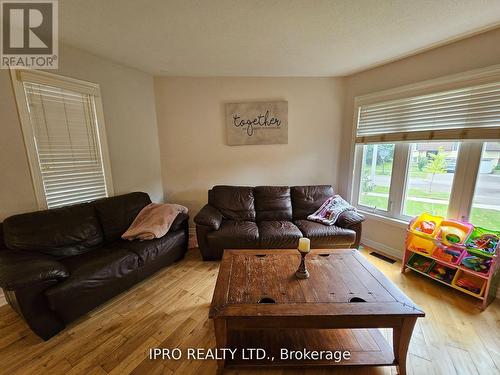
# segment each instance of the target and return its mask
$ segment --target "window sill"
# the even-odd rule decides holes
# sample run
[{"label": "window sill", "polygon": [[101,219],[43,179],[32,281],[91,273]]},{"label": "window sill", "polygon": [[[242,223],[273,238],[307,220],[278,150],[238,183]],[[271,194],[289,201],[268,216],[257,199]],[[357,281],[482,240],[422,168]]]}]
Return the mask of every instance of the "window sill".
[{"label": "window sill", "polygon": [[367,217],[368,219],[385,223],[386,224],[394,226],[402,229],[406,229],[408,227],[409,221],[406,221],[399,219],[384,216],[370,212],[359,209],[358,211]]}]

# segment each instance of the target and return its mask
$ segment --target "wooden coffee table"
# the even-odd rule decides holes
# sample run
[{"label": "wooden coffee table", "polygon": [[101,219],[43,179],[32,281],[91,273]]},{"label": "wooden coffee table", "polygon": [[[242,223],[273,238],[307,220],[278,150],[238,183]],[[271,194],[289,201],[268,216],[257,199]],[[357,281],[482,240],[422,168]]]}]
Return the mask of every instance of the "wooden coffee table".
[{"label": "wooden coffee table", "polygon": [[[234,357],[227,355],[217,361],[220,373],[225,367],[244,366],[311,366],[354,365],[397,366],[399,374],[406,375],[406,356],[412,332],[417,318],[426,315],[389,280],[355,249],[340,250],[313,250],[307,257],[306,263],[310,274],[309,279],[296,279],[295,273],[300,261],[298,250],[226,250],[222,260],[209,314],[214,321],[217,348],[236,348]],[[392,347],[377,328],[393,328]],[[350,360],[334,361],[328,351],[338,359],[339,353],[350,352]],[[246,348],[261,348],[260,355],[265,352],[265,357],[261,359],[254,358],[257,351]],[[324,351],[320,357],[305,356],[304,349],[311,353]],[[294,356],[290,351],[298,351]]]}]

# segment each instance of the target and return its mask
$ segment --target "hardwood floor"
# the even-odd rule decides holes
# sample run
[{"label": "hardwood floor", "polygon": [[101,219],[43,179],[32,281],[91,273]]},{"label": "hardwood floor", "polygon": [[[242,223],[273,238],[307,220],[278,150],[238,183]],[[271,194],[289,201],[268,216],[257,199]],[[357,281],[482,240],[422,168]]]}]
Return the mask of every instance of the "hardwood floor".
[{"label": "hardwood floor", "polygon": [[[46,342],[35,336],[9,306],[0,306],[0,374],[7,374],[184,374],[215,374],[217,361],[197,361],[149,360],[148,355],[150,347],[175,348],[202,347],[207,348],[215,346],[213,327],[207,316],[218,269],[218,262],[202,262],[197,249],[192,249],[184,260],[163,270],[74,323],[59,335]],[[371,256],[363,249],[363,254],[417,303],[428,315],[418,320],[409,349],[408,374],[455,374],[459,375],[478,374],[500,374],[500,302],[496,301],[483,312],[478,309],[474,299],[411,272],[404,275],[399,274],[399,263],[391,264]],[[264,370],[231,370],[228,374],[355,374],[396,374],[392,368],[343,368],[322,370],[282,369]],[[384,331],[385,337],[390,337],[390,332]]]}]

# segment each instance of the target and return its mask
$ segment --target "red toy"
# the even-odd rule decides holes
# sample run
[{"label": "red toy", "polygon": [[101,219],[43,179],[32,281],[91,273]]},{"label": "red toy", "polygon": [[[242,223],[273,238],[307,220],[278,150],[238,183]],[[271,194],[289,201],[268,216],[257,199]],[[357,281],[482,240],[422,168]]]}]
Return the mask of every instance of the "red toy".
[{"label": "red toy", "polygon": [[433,221],[422,221],[417,229],[424,233],[428,234],[432,234],[434,231],[436,227],[436,223]]},{"label": "red toy", "polygon": [[456,285],[470,291],[471,292],[477,294],[479,294],[481,290],[481,287],[477,285],[472,281],[467,278],[462,278],[455,281]]}]

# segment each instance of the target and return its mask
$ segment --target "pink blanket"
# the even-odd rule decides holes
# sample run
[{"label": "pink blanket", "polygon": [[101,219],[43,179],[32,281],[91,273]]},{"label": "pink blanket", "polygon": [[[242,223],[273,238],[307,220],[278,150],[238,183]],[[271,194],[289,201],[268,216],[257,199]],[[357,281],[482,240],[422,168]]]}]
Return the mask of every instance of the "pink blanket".
[{"label": "pink blanket", "polygon": [[167,233],[176,217],[180,213],[187,213],[188,209],[183,206],[175,204],[165,204],[151,203],[142,209],[127,230],[122,236],[122,238],[131,241],[135,239],[144,240],[149,240],[162,237]]}]

